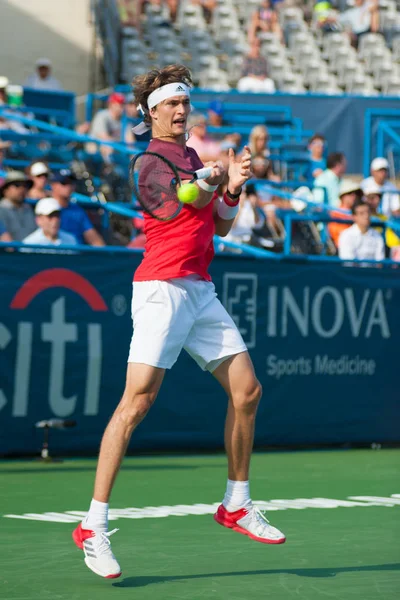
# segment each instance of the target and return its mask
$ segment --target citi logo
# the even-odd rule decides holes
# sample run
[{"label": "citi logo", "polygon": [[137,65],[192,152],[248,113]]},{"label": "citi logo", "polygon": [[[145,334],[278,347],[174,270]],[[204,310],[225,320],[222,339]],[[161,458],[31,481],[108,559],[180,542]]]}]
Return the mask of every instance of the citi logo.
[{"label": "citi logo", "polygon": [[[19,321],[15,337],[16,352],[13,367],[14,382],[12,404],[12,415],[16,417],[27,417],[28,411],[31,377],[40,377],[42,369],[49,372],[49,377],[42,377],[49,389],[43,389],[43,394],[47,396],[50,409],[55,417],[66,418],[75,412],[79,394],[66,395],[64,388],[66,383],[75,380],[66,378],[65,368],[67,359],[73,357],[73,344],[78,342],[78,329],[80,337],[85,332],[87,343],[87,355],[83,357],[79,368],[87,371],[83,402],[83,414],[89,416],[98,414],[102,359],[102,325],[94,322],[85,323],[85,327],[66,320],[66,295],[60,295],[50,306],[50,320],[39,324],[39,333],[37,321],[23,320]],[[94,313],[106,312],[108,308],[103,298],[96,288],[85,278],[73,271],[59,268],[41,271],[26,281],[15,294],[10,304],[11,309],[25,311],[38,295],[50,289],[57,288],[70,290],[82,298]],[[0,354],[7,349],[14,337],[9,328],[0,322]],[[0,387],[0,411],[12,398],[6,398],[4,391]],[[34,363],[40,365],[39,373],[32,368]],[[43,364],[44,360],[49,361],[49,365]]]},{"label": "citi logo", "polygon": [[328,339],[336,336],[343,328],[347,328],[353,338],[369,338],[373,335],[377,335],[383,338],[390,338],[391,334],[387,314],[384,295],[381,289],[365,289],[357,294],[351,287],[340,290],[331,286],[320,287],[315,293],[309,286],[304,287],[301,295],[294,295],[289,287],[280,288],[272,285],[268,290],[267,337],[286,337],[297,331],[304,337],[308,337],[312,332],[319,337]]}]

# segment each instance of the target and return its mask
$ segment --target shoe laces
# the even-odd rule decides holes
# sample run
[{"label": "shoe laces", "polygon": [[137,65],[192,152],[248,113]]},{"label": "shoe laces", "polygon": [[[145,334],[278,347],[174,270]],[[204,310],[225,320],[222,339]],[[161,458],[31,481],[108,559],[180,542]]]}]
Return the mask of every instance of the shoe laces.
[{"label": "shoe laces", "polygon": [[97,543],[98,541],[97,548],[97,552],[99,555],[104,554],[111,552],[111,544],[109,538],[112,535],[118,531],[119,529],[116,528],[108,532],[102,532],[96,536],[98,538]]},{"label": "shoe laces", "polygon": [[262,536],[264,533],[266,528],[270,526],[268,519],[262,511],[258,509],[253,506],[249,512],[251,517],[251,523],[255,526],[257,535]]}]

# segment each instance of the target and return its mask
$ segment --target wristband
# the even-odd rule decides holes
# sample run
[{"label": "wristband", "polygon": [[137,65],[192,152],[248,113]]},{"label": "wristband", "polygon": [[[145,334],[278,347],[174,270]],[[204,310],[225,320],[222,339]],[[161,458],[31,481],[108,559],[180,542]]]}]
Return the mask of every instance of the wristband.
[{"label": "wristband", "polygon": [[217,213],[220,218],[224,220],[231,220],[235,218],[238,213],[239,209],[239,202],[234,205],[228,205],[225,201],[225,194],[223,198],[219,197],[218,200]]},{"label": "wristband", "polygon": [[214,192],[218,187],[218,185],[211,185],[207,184],[204,180],[200,179],[199,178],[196,182],[198,186],[199,187],[203,190],[207,192]]},{"label": "wristband", "polygon": [[237,194],[232,194],[229,190],[229,189],[226,190],[226,194],[227,198],[225,198],[225,202],[230,206],[234,206],[235,205],[239,202],[239,198],[240,198],[242,192],[242,188],[241,188],[239,193]]}]

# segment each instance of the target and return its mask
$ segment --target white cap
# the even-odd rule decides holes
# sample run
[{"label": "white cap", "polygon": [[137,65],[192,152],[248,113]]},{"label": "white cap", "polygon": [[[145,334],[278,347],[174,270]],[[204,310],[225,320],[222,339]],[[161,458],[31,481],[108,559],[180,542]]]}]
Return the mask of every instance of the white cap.
[{"label": "white cap", "polygon": [[370,181],[367,180],[364,184],[362,190],[363,188],[363,191],[364,195],[377,194],[382,194],[382,186],[378,185],[374,180]]},{"label": "white cap", "polygon": [[49,197],[51,198],[44,198],[38,201],[36,205],[35,210],[36,215],[45,215],[47,216],[55,212],[61,212],[61,207],[56,199]]},{"label": "white cap", "polygon": [[52,65],[50,58],[42,57],[37,59],[35,64],[37,68],[38,67],[51,67]]},{"label": "white cap", "polygon": [[380,157],[378,157],[373,160],[372,161],[370,166],[371,170],[371,171],[375,171],[383,169],[387,169],[389,168],[389,164],[386,158]]},{"label": "white cap", "polygon": [[343,195],[348,194],[354,192],[361,191],[360,184],[352,180],[344,180],[341,184],[339,194],[339,198]]},{"label": "white cap", "polygon": [[37,162],[33,164],[32,165],[30,169],[30,175],[33,176],[39,176],[43,174],[49,174],[49,169],[45,163],[41,162]]},{"label": "white cap", "polygon": [[9,83],[9,79],[5,76],[0,76],[0,89],[6,89]]}]

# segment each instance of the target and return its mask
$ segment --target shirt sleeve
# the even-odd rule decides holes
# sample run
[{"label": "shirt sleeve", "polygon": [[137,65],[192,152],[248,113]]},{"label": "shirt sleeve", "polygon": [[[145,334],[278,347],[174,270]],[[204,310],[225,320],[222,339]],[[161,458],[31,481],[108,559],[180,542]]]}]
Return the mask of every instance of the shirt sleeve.
[{"label": "shirt sleeve", "polygon": [[3,235],[7,231],[3,222],[0,219],[0,235]]},{"label": "shirt sleeve", "polygon": [[348,230],[342,232],[339,238],[339,248],[338,246],[339,254],[339,258],[348,260],[351,259],[355,259],[355,253],[353,245],[351,238],[348,234]]}]

